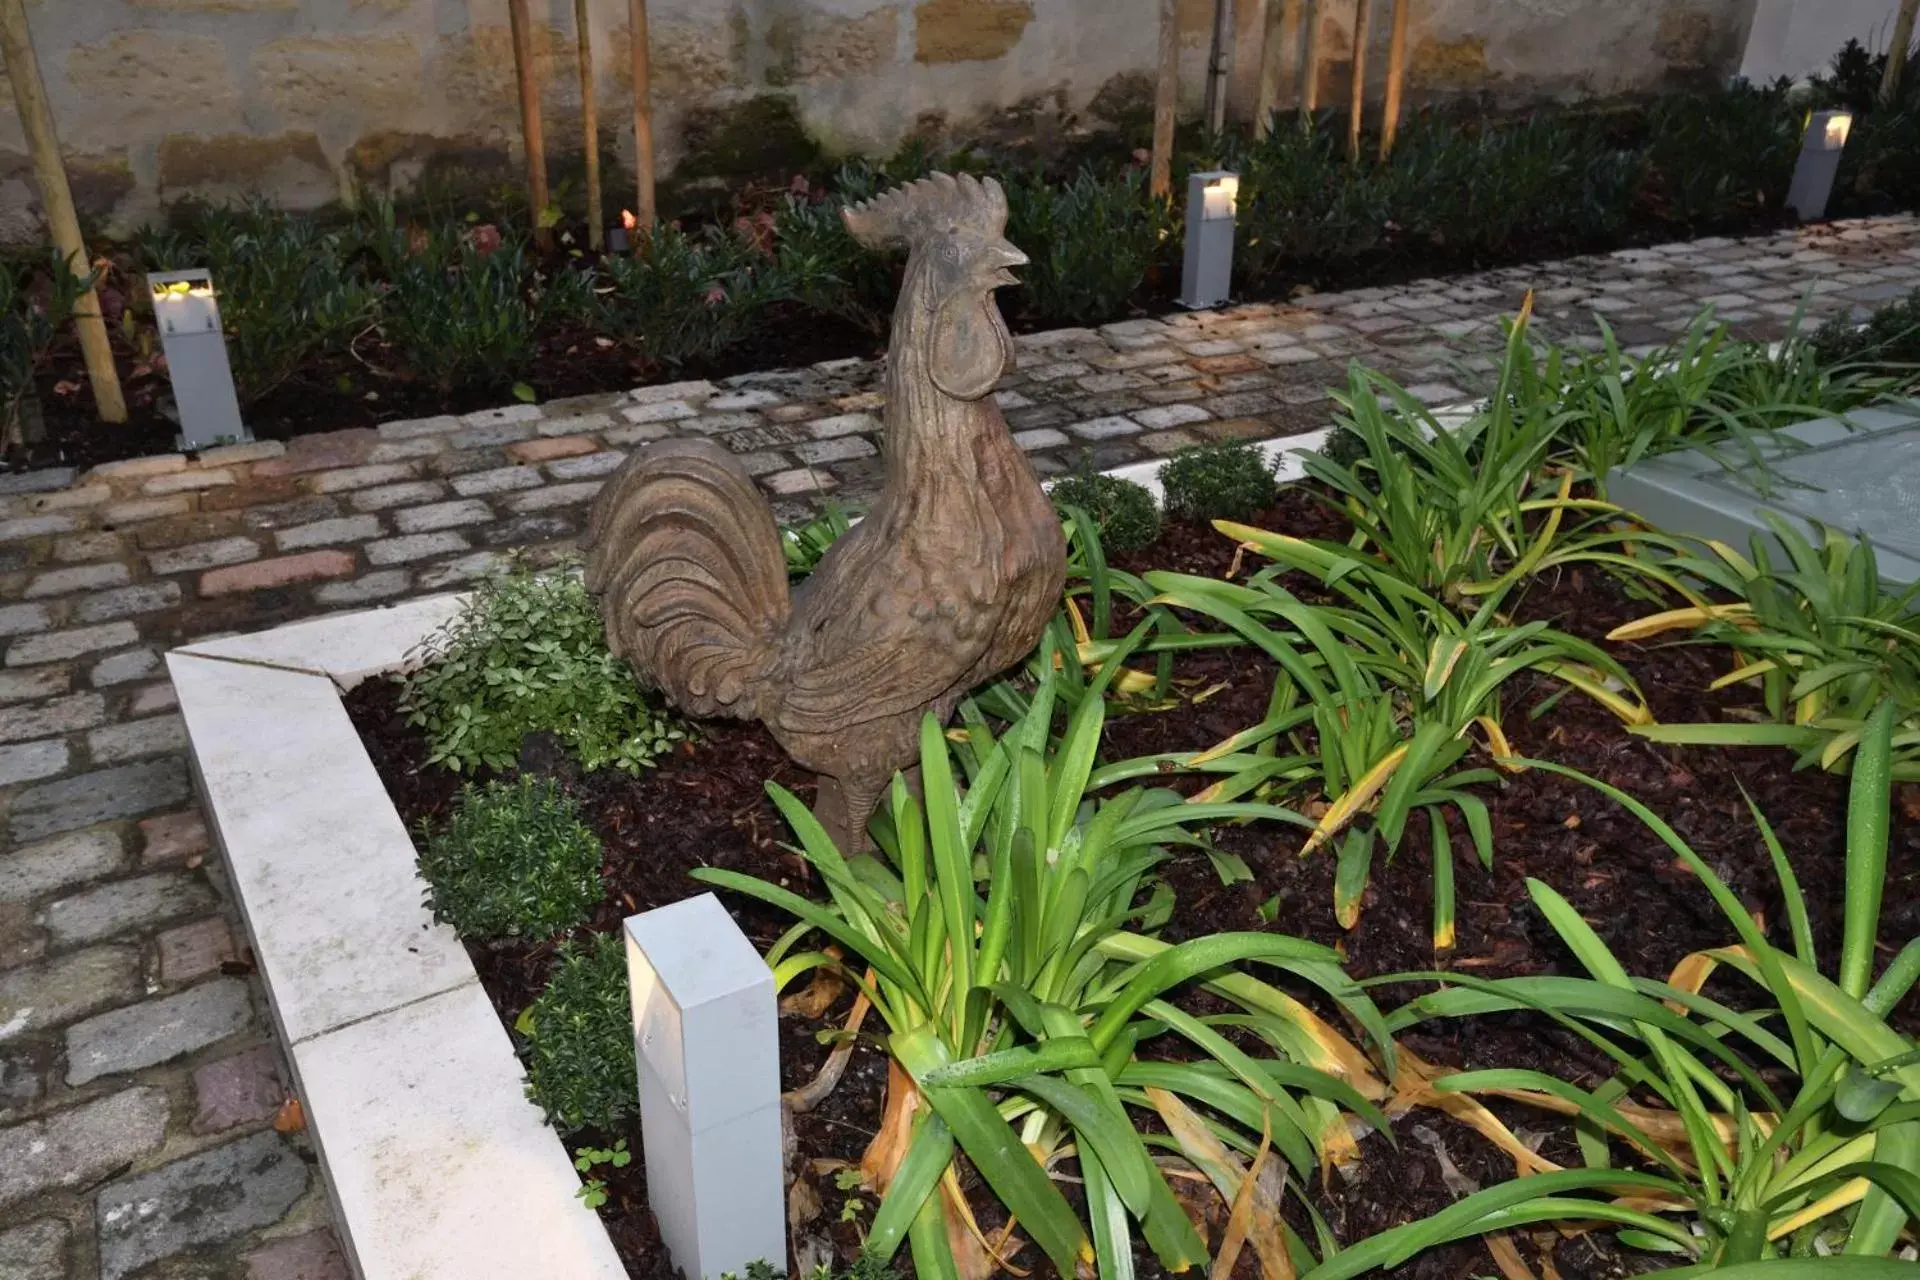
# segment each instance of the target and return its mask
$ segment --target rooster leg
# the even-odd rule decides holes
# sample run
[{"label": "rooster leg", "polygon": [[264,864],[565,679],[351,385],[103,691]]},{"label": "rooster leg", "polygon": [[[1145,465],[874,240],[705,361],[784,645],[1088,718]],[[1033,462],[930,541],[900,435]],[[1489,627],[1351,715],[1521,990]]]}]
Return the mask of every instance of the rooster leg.
[{"label": "rooster leg", "polygon": [[824,774],[819,776],[814,814],[838,849],[847,854],[869,851],[874,846],[866,828],[881,794],[882,786],[864,778],[839,779]]}]

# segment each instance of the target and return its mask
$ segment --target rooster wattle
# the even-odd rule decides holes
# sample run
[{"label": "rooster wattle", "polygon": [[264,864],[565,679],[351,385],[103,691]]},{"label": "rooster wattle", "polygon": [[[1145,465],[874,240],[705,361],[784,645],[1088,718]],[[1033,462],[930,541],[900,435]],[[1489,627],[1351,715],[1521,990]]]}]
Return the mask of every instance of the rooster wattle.
[{"label": "rooster wattle", "polygon": [[686,714],[760,719],[797,763],[821,775],[815,814],[843,850],[867,847],[866,823],[893,774],[916,760],[920,718],[930,710],[943,724],[966,691],[1029,654],[1059,601],[1066,566],[1061,523],[990,393],[1013,362],[1013,343],[992,296],[1028,258],[1003,238],[1008,206],[996,181],[935,174],[843,211],[848,230],[869,247],[904,245],[909,252],[888,353],[884,490],[864,520],[832,546],[811,576],[789,592],[780,535],[769,506],[732,453],[703,439],[663,441],[632,456],[597,497],[584,540],[587,586],[599,601],[611,648]]}]

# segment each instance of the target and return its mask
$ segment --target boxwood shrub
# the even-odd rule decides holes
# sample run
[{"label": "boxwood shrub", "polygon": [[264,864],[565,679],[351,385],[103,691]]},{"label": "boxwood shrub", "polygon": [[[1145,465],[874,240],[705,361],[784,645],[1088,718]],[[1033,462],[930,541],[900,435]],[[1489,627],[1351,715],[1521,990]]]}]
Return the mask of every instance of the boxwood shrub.
[{"label": "boxwood shrub", "polygon": [[545,1110],[549,1122],[564,1136],[588,1129],[612,1134],[638,1111],[636,1067],[624,941],[618,933],[593,935],[587,942],[562,944],[547,988],[522,1014],[515,1026],[524,1038],[529,1098]]},{"label": "boxwood shrub", "polygon": [[1257,444],[1249,440],[1192,446],[1175,453],[1160,473],[1168,513],[1179,519],[1202,521],[1218,519],[1244,520],[1271,505],[1276,495],[1275,465]]},{"label": "boxwood shrub", "polygon": [[503,937],[545,938],[584,922],[601,896],[602,845],[596,834],[581,821],[577,803],[551,780],[524,775],[515,780],[463,785],[450,823],[427,838],[419,863],[429,885],[426,900],[436,919],[450,923],[462,938],[486,940]]},{"label": "boxwood shrub", "polygon": [[1133,550],[1149,545],[1158,537],[1161,524],[1160,512],[1152,494],[1141,485],[1117,477],[1091,473],[1071,476],[1054,485],[1051,495],[1056,505],[1078,507],[1091,517],[1098,529],[1102,548],[1108,552]]}]

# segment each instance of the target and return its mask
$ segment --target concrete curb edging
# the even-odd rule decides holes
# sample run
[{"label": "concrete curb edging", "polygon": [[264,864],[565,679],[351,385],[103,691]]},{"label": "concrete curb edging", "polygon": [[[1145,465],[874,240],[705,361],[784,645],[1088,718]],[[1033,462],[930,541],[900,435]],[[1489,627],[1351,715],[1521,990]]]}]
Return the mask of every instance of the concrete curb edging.
[{"label": "concrete curb edging", "polygon": [[359,1280],[522,1280],[535,1275],[580,1280],[624,1280],[626,1273],[597,1214],[581,1206],[571,1158],[524,1092],[521,1065],[460,941],[423,908],[414,845],[341,704],[341,694],[366,677],[403,666],[406,654],[456,613],[463,596],[444,595],[176,649],[166,656],[190,739],[194,778],[228,868],[340,1224],[340,1241]]}]

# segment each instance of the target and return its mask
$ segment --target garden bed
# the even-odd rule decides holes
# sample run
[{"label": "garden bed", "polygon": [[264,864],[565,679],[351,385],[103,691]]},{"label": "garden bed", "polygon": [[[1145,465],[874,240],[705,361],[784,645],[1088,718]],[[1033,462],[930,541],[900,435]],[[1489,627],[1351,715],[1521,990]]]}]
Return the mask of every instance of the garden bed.
[{"label": "garden bed", "polygon": [[[1665,975],[1685,954],[1734,941],[1700,881],[1629,812],[1575,781],[1534,769],[1485,789],[1494,829],[1494,865],[1484,870],[1455,832],[1459,934],[1450,953],[1432,951],[1430,850],[1423,823],[1414,823],[1394,860],[1377,862],[1357,928],[1343,932],[1332,917],[1332,856],[1295,857],[1300,833],[1268,823],[1216,827],[1213,846],[1245,863],[1245,878],[1186,848],[1160,870],[1178,902],[1164,935],[1170,940],[1227,930],[1271,930],[1337,945],[1355,978],[1437,967],[1479,977],[1581,972],[1527,898],[1529,876],[1557,888],[1634,974]],[[1783,928],[1778,880],[1746,807],[1750,795],[1790,850],[1822,956],[1838,948],[1844,874],[1846,780],[1792,769],[1788,752],[1656,745],[1628,734],[1609,713],[1575,693],[1533,717],[1527,712],[1557,686],[1526,678],[1507,692],[1505,721],[1515,752],[1576,767],[1635,796],[1668,820],[1761,921]],[[650,771],[581,774],[562,751],[530,738],[519,765],[573,793],[605,848],[605,894],[583,931],[617,932],[622,918],[702,891],[686,872],[713,866],[755,875],[817,898],[822,890],[763,788],[770,778],[810,800],[809,781],[757,725],[703,724]],[[1312,1191],[1319,1210],[1346,1241],[1428,1214],[1459,1199],[1466,1181],[1485,1186],[1511,1176],[1514,1164],[1475,1132],[1429,1110],[1413,1110],[1396,1123],[1397,1149],[1368,1137],[1359,1162]],[[1181,654],[1168,705],[1110,715],[1101,751],[1109,759],[1207,747],[1262,718],[1276,669],[1250,647]],[[886,1057],[864,1044],[828,1104],[798,1119],[799,1172],[824,1207],[795,1237],[831,1238],[836,1264],[851,1263],[860,1241],[855,1223],[837,1220],[847,1194],[814,1161],[857,1161],[879,1120]],[[1604,1075],[1591,1049],[1536,1015],[1428,1023],[1400,1034],[1403,1047],[1442,1067],[1532,1068],[1589,1086]],[[410,829],[444,823],[459,787],[457,775],[427,763],[427,744],[399,710],[395,685],[376,679],[345,699],[368,752]],[[1749,694],[1705,689],[1728,665],[1724,652],[1698,645],[1610,644],[1663,723],[1737,719]],[[1611,627],[1654,609],[1592,571],[1573,571],[1532,585],[1518,610],[1599,643]],[[1920,933],[1920,787],[1896,791],[1881,936],[1894,944]],[[502,1023],[511,1028],[548,979],[554,942],[469,943],[468,951]],[[602,1217],[632,1276],[670,1276],[647,1209],[639,1161],[610,1174]],[[1235,561],[1233,544],[1206,527],[1170,521],[1155,544],[1115,558],[1119,568],[1224,575]],[[1548,1257],[1523,1237],[1523,1255],[1568,1277],[1615,1275],[1653,1265],[1603,1232],[1563,1239]],[[811,1079],[826,1052],[815,1037],[845,1021],[847,996],[815,1016],[791,1012],[782,1018],[783,1088]],[[1343,535],[1343,525],[1305,485],[1294,485],[1251,523],[1307,536]],[[1494,1265],[1477,1239],[1429,1250],[1392,1273],[1437,1280],[1491,1273]],[[1568,1124],[1498,1102],[1494,1112],[1544,1142],[1543,1155],[1577,1164]],[[765,950],[791,920],[731,894],[722,897],[750,938]],[[1920,1001],[1909,995],[1890,1021],[1905,1034],[1920,1030]],[[1419,992],[1404,986],[1373,991],[1387,1009]],[[600,1146],[637,1135],[593,1132],[570,1145]],[[1734,1005],[1750,999],[1736,982],[1708,988]],[[1140,1275],[1161,1274],[1150,1251],[1136,1249]],[[983,1194],[974,1206],[988,1228],[999,1209]],[[1015,1261],[1052,1273],[1032,1248]]]}]

